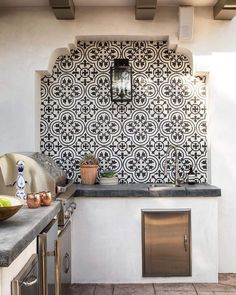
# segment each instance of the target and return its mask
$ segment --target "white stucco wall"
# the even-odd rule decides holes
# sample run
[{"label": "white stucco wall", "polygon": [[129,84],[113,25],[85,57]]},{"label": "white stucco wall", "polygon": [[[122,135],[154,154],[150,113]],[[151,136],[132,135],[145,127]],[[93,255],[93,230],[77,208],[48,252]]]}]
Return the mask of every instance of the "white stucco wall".
[{"label": "white stucco wall", "polygon": [[[78,206],[73,216],[72,235],[72,283],[168,283],[205,282],[214,283],[218,281],[218,247],[217,214],[218,198],[197,197],[155,198],[134,198],[130,197],[116,198],[87,197],[74,199]],[[168,210],[172,209],[176,210],[191,209],[191,247],[192,275],[184,277],[142,277],[142,245],[141,222],[141,210]]]},{"label": "white stucco wall", "polygon": [[[15,151],[37,150],[39,135],[39,77],[35,71],[44,71],[50,68],[57,53],[56,49],[65,48],[78,37],[89,36],[105,36],[109,39],[128,38],[138,38],[142,36],[150,38],[169,36],[171,43],[177,43],[178,23],[177,8],[160,8],[154,21],[135,21],[133,8],[84,8],[77,10],[75,20],[67,21],[56,20],[49,8],[7,9],[2,9],[0,15],[0,154]],[[235,100],[236,33],[236,18],[232,21],[213,21],[212,16],[212,10],[208,8],[196,8],[195,13],[195,34],[193,42],[177,45],[192,50],[195,70],[200,71],[209,71],[209,142],[211,161],[210,169],[210,182],[221,187],[223,194],[219,204],[219,224],[220,272],[236,272],[236,236],[235,232],[236,224],[235,210],[236,206],[235,189],[234,185],[236,160],[234,156],[236,141],[236,134],[233,129],[236,124],[235,107]]]}]

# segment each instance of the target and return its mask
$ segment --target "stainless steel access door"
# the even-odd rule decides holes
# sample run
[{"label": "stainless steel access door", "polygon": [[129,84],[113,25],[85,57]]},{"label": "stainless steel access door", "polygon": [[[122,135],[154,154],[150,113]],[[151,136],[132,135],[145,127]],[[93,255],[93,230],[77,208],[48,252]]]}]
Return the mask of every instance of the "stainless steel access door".
[{"label": "stainless steel access door", "polygon": [[59,235],[59,238],[61,250],[61,294],[63,295],[67,293],[68,287],[71,283],[71,221],[70,221],[66,223]]},{"label": "stainless steel access door", "polygon": [[58,238],[58,227],[57,220],[53,219],[45,229],[39,234],[38,239],[38,253],[39,257],[40,291],[40,295],[61,295],[60,268],[60,250]]},{"label": "stainless steel access door", "polygon": [[142,210],[142,230],[143,252],[143,276],[147,277],[156,276],[191,276],[191,257],[190,252],[191,241],[190,230],[191,226],[190,217],[190,210],[174,210],[170,211],[148,210]]}]

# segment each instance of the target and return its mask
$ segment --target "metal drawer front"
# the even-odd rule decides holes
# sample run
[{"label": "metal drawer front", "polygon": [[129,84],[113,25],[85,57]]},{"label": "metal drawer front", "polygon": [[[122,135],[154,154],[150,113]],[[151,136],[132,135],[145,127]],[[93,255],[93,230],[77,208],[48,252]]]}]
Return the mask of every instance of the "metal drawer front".
[{"label": "metal drawer front", "polygon": [[38,271],[38,259],[36,254],[33,254],[29,260],[17,276],[13,279],[12,284],[12,295],[38,295],[39,290]]}]

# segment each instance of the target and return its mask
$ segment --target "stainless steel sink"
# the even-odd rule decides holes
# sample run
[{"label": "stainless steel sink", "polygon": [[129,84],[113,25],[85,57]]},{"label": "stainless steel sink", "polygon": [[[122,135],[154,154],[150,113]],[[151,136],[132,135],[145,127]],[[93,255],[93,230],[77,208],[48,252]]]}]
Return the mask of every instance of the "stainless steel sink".
[{"label": "stainless steel sink", "polygon": [[149,187],[175,187],[175,184],[173,183],[152,183],[154,184],[149,184]]},{"label": "stainless steel sink", "polygon": [[154,189],[156,190],[161,189],[159,190],[172,189],[183,189],[183,186],[179,185],[181,186],[177,186],[173,183],[152,183],[154,184],[149,184],[149,190],[154,190]]}]

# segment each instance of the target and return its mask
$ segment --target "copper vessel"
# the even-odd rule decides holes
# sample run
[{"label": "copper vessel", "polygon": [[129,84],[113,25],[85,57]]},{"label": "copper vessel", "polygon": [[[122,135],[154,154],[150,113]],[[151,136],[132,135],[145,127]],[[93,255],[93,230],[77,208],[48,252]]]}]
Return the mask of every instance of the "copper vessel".
[{"label": "copper vessel", "polygon": [[40,200],[41,206],[50,206],[52,202],[52,195],[50,191],[46,192],[41,192],[39,193],[40,197]]},{"label": "copper vessel", "polygon": [[41,200],[40,199],[40,195],[37,193],[33,194],[35,193],[28,193],[27,196],[27,204],[28,208],[36,208],[40,207]]}]

